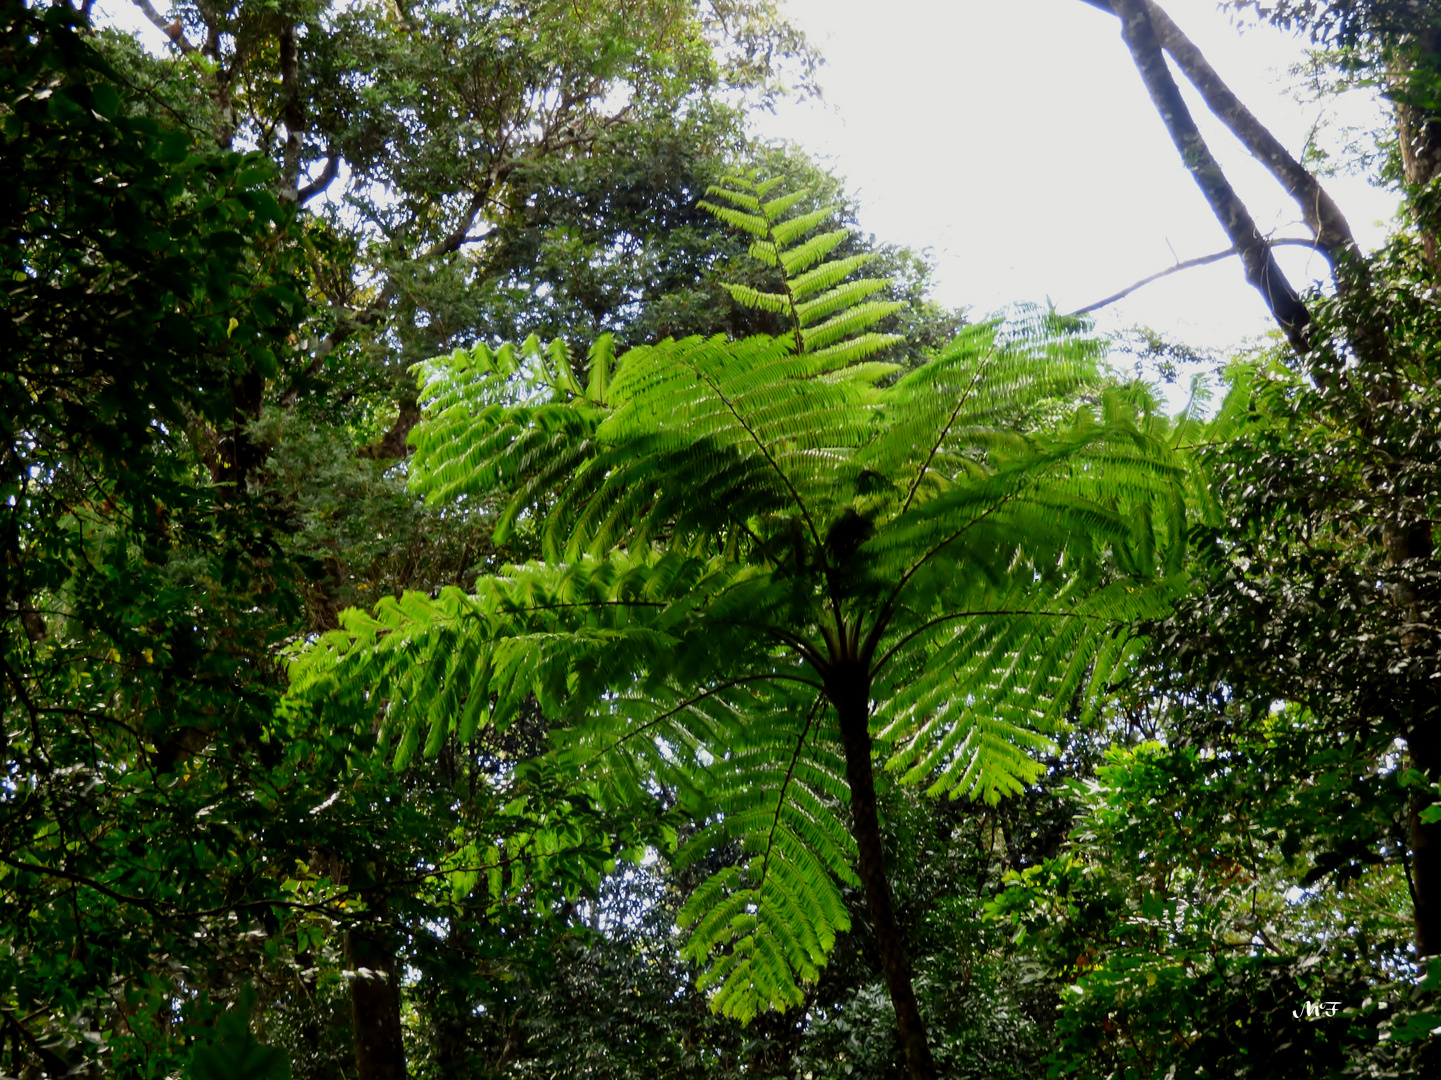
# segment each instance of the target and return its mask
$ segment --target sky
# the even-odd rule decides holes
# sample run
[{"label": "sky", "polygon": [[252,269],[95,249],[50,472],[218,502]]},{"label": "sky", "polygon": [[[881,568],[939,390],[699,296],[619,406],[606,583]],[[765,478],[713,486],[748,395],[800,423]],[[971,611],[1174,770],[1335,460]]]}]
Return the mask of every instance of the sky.
[{"label": "sky", "polygon": [[[935,264],[934,299],[983,314],[1015,302],[1053,302],[1062,312],[1088,305],[1178,261],[1221,251],[1230,244],[1178,158],[1121,40],[1116,19],[1077,0],[803,0],[783,0],[784,7],[826,58],[820,77],[825,101],[785,104],[754,119],[762,137],[795,141],[844,177],[861,202],[860,224],[879,239],[928,251]],[[1238,30],[1213,0],[1162,0],[1163,5],[1238,95],[1294,154],[1314,138],[1322,145],[1339,142],[1347,125],[1365,125],[1376,119],[1378,104],[1363,93],[1318,102],[1299,99],[1293,67],[1305,59],[1304,44],[1261,25]],[[1266,310],[1233,258],[1147,286],[1097,315],[1102,330],[1144,324],[1191,345],[1225,351],[1272,328]],[[1208,142],[1264,232],[1277,236],[1306,236],[1295,206],[1180,80]],[[1397,205],[1394,196],[1371,189],[1362,176],[1341,176],[1324,180],[1364,246],[1378,244]],[[154,49],[167,43],[128,0],[100,0],[101,20],[139,30]],[[1324,275],[1322,260],[1304,248],[1279,249],[1277,257],[1298,287]]]},{"label": "sky", "polygon": [[[1013,301],[1052,301],[1064,312],[1090,304],[1176,262],[1223,250],[1230,246],[1168,138],[1119,35],[1118,20],[1078,0],[784,0],[788,11],[826,58],[820,77],[825,103],[784,106],[755,124],[764,137],[791,139],[828,163],[860,197],[862,226],[881,240],[930,249],[936,268],[934,298],[946,304],[988,312]],[[1377,103],[1359,92],[1343,103],[1297,101],[1291,67],[1305,59],[1304,44],[1263,26],[1239,32],[1213,0],[1161,0],[1163,6],[1260,120],[1298,156],[1318,122],[1321,146],[1376,116]],[[1234,258],[1149,285],[1099,317],[1103,329],[1144,323],[1194,345],[1225,350],[1272,327],[1268,314]],[[1296,206],[1191,93],[1187,99],[1214,153],[1262,229],[1277,236],[1307,236]],[[1378,243],[1396,207],[1394,196],[1372,190],[1361,176],[1325,180],[1364,246]],[[1298,287],[1325,273],[1321,257],[1296,247],[1277,254]]]}]

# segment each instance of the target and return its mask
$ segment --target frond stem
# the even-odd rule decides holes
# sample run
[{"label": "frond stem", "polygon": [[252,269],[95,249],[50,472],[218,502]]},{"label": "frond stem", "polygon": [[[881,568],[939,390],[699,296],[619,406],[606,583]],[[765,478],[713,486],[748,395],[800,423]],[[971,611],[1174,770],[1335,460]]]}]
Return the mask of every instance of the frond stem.
[{"label": "frond stem", "polygon": [[993,343],[941,430],[925,461],[921,466],[908,491],[906,499],[899,513],[904,514],[909,508],[923,478],[973,390],[995,354],[995,347]]},{"label": "frond stem", "polygon": [[727,619],[718,621],[722,624],[738,626],[756,630],[774,637],[795,649],[805,661],[811,665],[823,677],[829,670],[830,665],[811,643],[799,636],[781,628],[761,623]]},{"label": "frond stem", "polygon": [[750,437],[787,489],[811,532],[824,568],[825,557],[823,544],[816,526],[802,498],[763,441],[735,405],[712,379],[692,362],[692,368],[696,375],[706,383]]},{"label": "frond stem", "polygon": [[871,678],[876,677],[887,662],[909,642],[929,629],[947,622],[968,618],[984,616],[1034,616],[1064,618],[1074,618],[1102,622],[1107,621],[1096,616],[1090,616],[1072,612],[1061,612],[1014,609],[986,609],[953,613],[930,620],[904,636],[881,657],[870,670]]},{"label": "frond stem", "polygon": [[898,598],[911,579],[934,557],[976,525],[981,523],[1007,503],[1016,493],[1010,492],[994,505],[967,523],[929,551],[904,573],[883,604],[858,658],[865,666],[870,667],[870,659],[879,644],[880,639],[894,614]]}]

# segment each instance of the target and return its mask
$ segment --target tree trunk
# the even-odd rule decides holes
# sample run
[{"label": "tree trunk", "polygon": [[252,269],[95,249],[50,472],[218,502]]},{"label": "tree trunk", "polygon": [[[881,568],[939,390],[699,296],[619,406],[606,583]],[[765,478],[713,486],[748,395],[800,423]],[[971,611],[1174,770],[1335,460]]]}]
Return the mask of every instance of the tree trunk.
[{"label": "tree trunk", "polygon": [[401,1006],[395,950],[383,929],[362,927],[347,932],[343,943],[349,967],[368,969],[369,977],[356,976],[349,984],[358,1080],[407,1080],[401,1021]]},{"label": "tree trunk", "polygon": [[932,1080],[937,1074],[914,990],[912,973],[896,917],[887,875],[879,828],[872,759],[872,742],[869,732],[869,681],[859,667],[855,672],[836,672],[831,698],[837,709],[844,746],[852,816],[852,831],[858,847],[859,869],[874,930],[875,941],[897,1020],[911,1080]]},{"label": "tree trunk", "polygon": [[298,53],[296,27],[293,21],[286,19],[279,33],[279,53],[282,101],[282,117],[286,132],[282,150],[282,171],[278,195],[282,201],[295,202],[299,195],[301,163],[301,131],[304,120],[304,104],[300,94]]},{"label": "tree trunk", "polygon": [[[1441,60],[1441,26],[1432,25],[1414,36],[1391,83],[1396,96],[1397,134],[1405,178],[1411,190],[1408,205],[1432,273],[1441,275],[1437,235],[1441,228],[1441,198],[1433,185],[1441,174],[1441,115],[1429,102],[1435,94],[1429,79]],[[1392,589],[1405,628],[1400,638],[1403,651],[1434,653],[1437,643],[1434,627],[1434,584],[1417,589],[1413,582],[1434,582],[1434,538],[1429,521],[1386,520],[1382,532],[1387,564],[1401,569],[1403,580]],[[1419,813],[1434,801],[1429,792],[1412,792],[1408,817],[1415,946],[1418,958],[1441,955],[1441,823],[1424,823]],[[1406,737],[1410,765],[1434,784],[1441,780],[1441,722],[1436,704],[1423,692],[1412,704]],[[1401,398],[1401,390],[1393,387],[1392,398]],[[1423,78],[1414,81],[1413,72],[1423,72]],[[1383,409],[1396,403],[1380,402]]]},{"label": "tree trunk", "polygon": [[1441,171],[1441,117],[1429,103],[1435,92],[1427,78],[1416,80],[1411,72],[1433,73],[1441,56],[1441,27],[1433,26],[1425,29],[1410,42],[1410,55],[1403,55],[1403,67],[1392,76],[1392,85],[1396,98],[1397,133],[1405,178],[1412,190],[1408,206],[1418,229],[1426,257],[1433,269],[1441,274],[1441,258],[1438,254],[1437,234],[1441,227],[1441,202],[1434,191],[1426,190]]},{"label": "tree trunk", "polygon": [[1111,7],[1120,20],[1123,38],[1153,102],[1186,166],[1241,258],[1247,279],[1262,296],[1276,321],[1298,354],[1304,355],[1311,349],[1308,334],[1309,312],[1276,262],[1270,247],[1205,142],[1171,74],[1149,16],[1146,0],[1110,0]]}]

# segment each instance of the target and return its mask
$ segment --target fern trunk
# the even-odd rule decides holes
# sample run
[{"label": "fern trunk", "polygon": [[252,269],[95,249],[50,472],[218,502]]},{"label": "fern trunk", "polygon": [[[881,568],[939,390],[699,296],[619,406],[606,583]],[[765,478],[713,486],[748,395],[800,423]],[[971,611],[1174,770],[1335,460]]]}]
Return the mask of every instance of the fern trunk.
[{"label": "fern trunk", "polygon": [[872,742],[869,730],[869,685],[860,677],[847,686],[836,687],[831,697],[837,709],[844,748],[852,816],[852,832],[858,848],[859,875],[864,887],[881,964],[896,1016],[911,1080],[932,1080],[937,1075],[913,985],[912,972],[897,921],[886,869],[879,827],[872,758]]}]

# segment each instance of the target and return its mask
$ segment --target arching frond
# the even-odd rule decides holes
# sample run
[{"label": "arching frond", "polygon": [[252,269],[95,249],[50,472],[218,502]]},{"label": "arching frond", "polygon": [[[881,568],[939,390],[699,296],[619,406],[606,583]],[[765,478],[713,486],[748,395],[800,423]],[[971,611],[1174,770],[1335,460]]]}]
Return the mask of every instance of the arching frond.
[{"label": "arching frond", "polygon": [[847,798],[843,762],[823,720],[825,701],[817,696],[807,709],[794,692],[749,710],[726,750],[707,770],[707,803],[712,815],[679,852],[681,866],[695,865],[717,852],[739,848],[739,860],[712,875],[694,891],[679,915],[679,924],[692,932],[684,954],[701,968],[699,986],[714,989],[713,1006],[745,1021],[763,1008],[784,1009],[805,1000],[799,983],[817,979],[838,934],[849,928],[849,919],[836,881],[854,884],[854,844],[840,817]]}]

